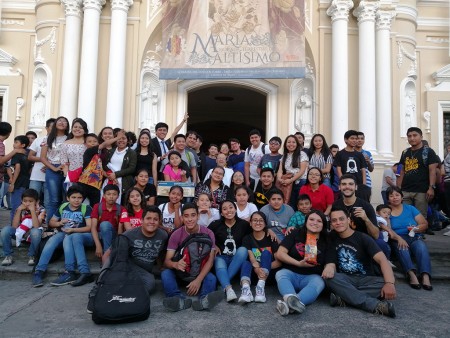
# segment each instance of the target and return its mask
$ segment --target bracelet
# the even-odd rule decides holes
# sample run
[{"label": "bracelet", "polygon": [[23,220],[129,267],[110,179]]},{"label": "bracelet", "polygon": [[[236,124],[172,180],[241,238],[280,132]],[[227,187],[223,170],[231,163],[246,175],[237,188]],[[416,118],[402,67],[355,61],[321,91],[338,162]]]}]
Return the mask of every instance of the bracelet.
[{"label": "bracelet", "polygon": [[395,285],[395,283],[393,282],[384,282],[384,284],[390,284]]}]

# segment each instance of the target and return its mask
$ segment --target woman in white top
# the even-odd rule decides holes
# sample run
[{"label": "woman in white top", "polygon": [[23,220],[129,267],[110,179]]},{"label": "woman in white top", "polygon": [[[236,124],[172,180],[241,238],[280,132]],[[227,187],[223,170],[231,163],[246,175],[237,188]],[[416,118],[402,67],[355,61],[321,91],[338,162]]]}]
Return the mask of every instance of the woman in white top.
[{"label": "woman in white top", "polygon": [[175,230],[181,226],[183,222],[181,216],[181,214],[183,195],[184,192],[181,186],[175,185],[170,188],[169,193],[169,202],[159,205],[159,209],[161,210],[162,214],[162,229],[166,231],[169,235]]},{"label": "woman in white top", "polygon": [[[224,184],[230,187],[231,181],[233,174],[234,173],[232,169],[226,167],[227,164],[225,155],[221,153],[220,155],[219,153],[216,160],[217,166],[223,167],[225,172],[222,180]],[[208,172],[205,177],[204,182],[205,183],[207,179],[209,179],[214,168],[213,168],[208,171]]]},{"label": "woman in white top", "polygon": [[252,214],[258,210],[255,204],[249,202],[250,197],[253,197],[253,195],[247,186],[238,187],[235,191],[235,197],[237,209],[237,216],[244,220],[249,221]]},{"label": "woman in white top", "polygon": [[48,197],[48,205],[46,205],[47,217],[47,224],[55,212],[62,202],[63,198],[63,188],[64,176],[63,169],[64,165],[61,160],[61,149],[63,144],[66,140],[69,133],[69,122],[65,117],[60,116],[55,121],[45,143],[43,144],[40,157],[42,162],[46,168],[45,175],[46,188],[45,193]]},{"label": "woman in white top", "polygon": [[219,211],[215,208],[211,208],[211,201],[207,193],[201,193],[198,197],[197,204],[199,212],[199,218],[198,223],[199,225],[208,227],[210,223],[216,220],[220,219],[220,215]]},{"label": "woman in white top", "polygon": [[283,156],[281,160],[281,164],[277,173],[277,182],[283,187],[287,187],[292,184],[292,190],[289,200],[285,191],[285,203],[290,205],[292,208],[296,209],[296,204],[300,188],[306,183],[308,163],[308,157],[305,152],[301,150],[301,146],[297,138],[293,135],[288,135],[285,140],[283,147]]},{"label": "woman in white top", "polygon": [[70,172],[69,176],[66,180],[66,182],[78,182],[78,179],[81,174],[83,167],[83,155],[87,148],[85,144],[85,135],[89,133],[87,124],[82,118],[75,118],[72,122],[72,128],[66,141],[61,145],[61,164],[63,164],[63,171],[66,178]]}]

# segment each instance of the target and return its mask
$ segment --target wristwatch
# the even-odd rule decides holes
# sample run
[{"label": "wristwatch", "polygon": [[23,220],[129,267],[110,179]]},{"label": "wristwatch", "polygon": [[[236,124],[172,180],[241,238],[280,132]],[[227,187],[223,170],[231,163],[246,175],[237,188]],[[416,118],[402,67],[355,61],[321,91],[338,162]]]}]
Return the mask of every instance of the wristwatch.
[{"label": "wristwatch", "polygon": [[436,189],[436,185],[430,185],[429,187],[434,188],[432,189]]}]

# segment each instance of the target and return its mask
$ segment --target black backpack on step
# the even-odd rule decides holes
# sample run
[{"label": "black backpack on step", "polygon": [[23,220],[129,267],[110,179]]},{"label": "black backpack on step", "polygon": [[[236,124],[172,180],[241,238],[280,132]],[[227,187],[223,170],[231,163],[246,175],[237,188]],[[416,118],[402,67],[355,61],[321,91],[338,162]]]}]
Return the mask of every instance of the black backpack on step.
[{"label": "black backpack on step", "polygon": [[97,324],[134,322],[148,319],[150,312],[150,298],[148,293],[141,278],[134,268],[134,264],[129,258],[128,248],[129,250],[128,240],[125,236],[119,235],[116,241],[117,245],[111,254],[112,261],[110,266],[102,271],[97,280],[97,290],[94,297],[92,319]]}]

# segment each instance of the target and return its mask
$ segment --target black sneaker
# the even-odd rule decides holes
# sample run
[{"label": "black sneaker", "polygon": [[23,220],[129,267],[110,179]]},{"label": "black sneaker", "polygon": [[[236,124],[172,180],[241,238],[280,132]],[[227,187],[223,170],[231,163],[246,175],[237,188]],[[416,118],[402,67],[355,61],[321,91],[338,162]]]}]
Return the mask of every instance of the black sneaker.
[{"label": "black sneaker", "polygon": [[380,301],[377,305],[374,311],[375,315],[376,314],[384,315],[389,317],[394,318],[396,317],[394,305],[391,303],[387,301]]},{"label": "black sneaker", "polygon": [[92,314],[94,309],[94,297],[89,297],[89,298],[86,311],[87,311],[88,314]]},{"label": "black sneaker", "polygon": [[95,278],[91,273],[82,273],[78,279],[71,283],[71,285],[75,287],[77,286],[81,286],[85,284],[93,282]]},{"label": "black sneaker", "polygon": [[346,303],[340,297],[333,293],[330,293],[330,306],[334,307],[338,306],[341,307],[345,307],[346,305]]},{"label": "black sneaker", "polygon": [[214,307],[224,299],[224,293],[221,291],[214,291],[199,299],[192,302],[192,306],[193,310],[197,311],[208,310],[212,309]]},{"label": "black sneaker", "polygon": [[163,299],[163,306],[168,310],[172,312],[175,312],[187,309],[191,307],[192,305],[192,301],[191,299],[187,299],[175,296],[176,297],[170,297]]},{"label": "black sneaker", "polygon": [[77,280],[77,274],[76,276],[75,272],[71,271],[70,272],[66,271],[57,278],[57,279],[50,283],[51,285],[56,286],[61,286],[69,284]]},{"label": "black sneaker", "polygon": [[35,287],[39,287],[43,286],[43,272],[38,270],[36,270],[33,275],[32,278],[32,286]]}]

